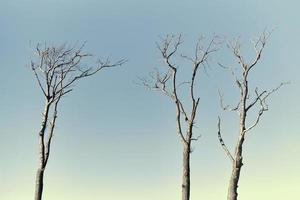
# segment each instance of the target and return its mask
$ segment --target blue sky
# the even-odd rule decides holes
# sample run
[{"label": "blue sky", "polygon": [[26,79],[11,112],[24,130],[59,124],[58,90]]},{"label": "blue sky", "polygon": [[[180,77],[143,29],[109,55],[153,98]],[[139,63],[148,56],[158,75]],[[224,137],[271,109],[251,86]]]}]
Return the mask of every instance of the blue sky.
[{"label": "blue sky", "polygon": [[[56,1],[13,1],[0,1],[0,89],[1,93],[0,104],[0,200],[32,199],[35,171],[37,164],[37,132],[43,107],[43,99],[29,66],[35,44],[40,41],[55,44],[67,42],[87,41],[86,50],[97,57],[109,57],[113,60],[126,57],[130,62],[119,68],[103,71],[97,75],[76,84],[74,92],[64,99],[61,105],[49,163],[45,179],[45,199],[105,199],[109,200],[126,199],[158,200],[163,199],[179,199],[180,194],[181,160],[181,147],[176,135],[174,105],[164,96],[136,85],[137,76],[144,76],[155,67],[163,67],[155,43],[162,36],[168,33],[182,33],[185,41],[182,48],[183,53],[190,54],[200,34],[209,37],[214,34],[221,35],[229,40],[240,35],[243,51],[251,58],[251,51],[250,39],[258,35],[266,28],[275,28],[263,55],[262,61],[253,74],[251,80],[253,84],[267,89],[275,86],[282,81],[292,82],[269,100],[270,110],[265,115],[261,123],[248,137],[245,146],[245,164],[242,174],[240,190],[241,200],[260,199],[283,199],[289,194],[289,199],[298,199],[300,194],[295,191],[299,186],[299,131],[298,126],[300,111],[298,103],[300,82],[299,73],[299,47],[300,39],[299,2],[290,0],[284,1],[256,0],[236,1],[232,0],[192,1],[165,0],[141,1],[134,0],[112,1],[72,0]],[[194,144],[196,150],[192,155],[192,198],[214,200],[225,199],[230,168],[230,164],[218,143],[216,135],[216,120],[220,112],[224,120],[224,139],[232,146],[235,141],[237,121],[234,115],[220,111],[216,89],[221,88],[228,102],[234,102],[237,92],[229,75],[216,65],[217,61],[233,64],[232,56],[225,47],[214,55],[208,75],[200,74],[197,86],[202,100],[197,121],[199,128],[196,132],[202,135],[201,140]],[[188,68],[190,63],[178,61]]]}]

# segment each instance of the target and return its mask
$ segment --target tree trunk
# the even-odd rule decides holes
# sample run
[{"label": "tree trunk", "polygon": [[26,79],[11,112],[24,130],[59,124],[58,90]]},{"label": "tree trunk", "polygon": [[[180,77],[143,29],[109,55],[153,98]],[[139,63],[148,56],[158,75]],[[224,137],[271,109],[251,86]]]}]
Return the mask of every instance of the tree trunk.
[{"label": "tree trunk", "polygon": [[234,162],[232,172],[230,179],[230,181],[228,191],[227,200],[237,200],[238,192],[237,193],[239,179],[240,175],[240,172],[243,164],[242,163],[242,157],[238,156],[240,157],[235,158],[238,159]]},{"label": "tree trunk", "polygon": [[183,169],[182,186],[182,200],[189,200],[190,198],[190,145],[186,145],[184,146],[183,155]]},{"label": "tree trunk", "polygon": [[35,195],[34,200],[40,200],[42,199],[43,185],[44,171],[46,166],[45,165],[45,150],[44,137],[47,125],[49,112],[50,105],[47,100],[45,106],[45,107],[43,115],[43,119],[42,121],[41,128],[38,135],[39,147],[39,167],[36,174],[35,191]]},{"label": "tree trunk", "polygon": [[34,200],[40,200],[42,199],[43,183],[44,173],[44,169],[39,168],[37,171],[36,178],[35,192],[35,196]]},{"label": "tree trunk", "polygon": [[236,145],[235,155],[232,168],[232,173],[231,175],[228,189],[227,200],[237,200],[238,192],[237,193],[238,187],[238,185],[240,176],[240,172],[243,165],[243,159],[242,155],[244,139],[244,133],[245,129],[244,122],[245,117],[243,116],[241,120],[242,124],[241,125],[241,131],[237,146]]},{"label": "tree trunk", "polygon": [[45,168],[44,162],[45,158],[44,153],[44,146],[43,135],[39,135],[39,146],[40,150],[39,155],[39,169],[38,167],[36,175],[35,190],[35,196],[34,200],[40,200],[42,199],[43,185],[44,172]]},{"label": "tree trunk", "polygon": [[246,108],[246,104],[248,93],[248,84],[246,79],[245,77],[244,84],[245,82],[245,87],[242,93],[241,101],[239,102],[242,102],[240,114],[240,129],[239,138],[235,149],[234,162],[233,160],[232,172],[229,183],[227,198],[227,200],[237,200],[238,192],[237,193],[238,188],[238,184],[240,176],[240,172],[243,164],[243,159],[242,155],[243,149],[243,145],[245,138],[245,133],[246,127],[245,129],[246,112],[247,114]]}]

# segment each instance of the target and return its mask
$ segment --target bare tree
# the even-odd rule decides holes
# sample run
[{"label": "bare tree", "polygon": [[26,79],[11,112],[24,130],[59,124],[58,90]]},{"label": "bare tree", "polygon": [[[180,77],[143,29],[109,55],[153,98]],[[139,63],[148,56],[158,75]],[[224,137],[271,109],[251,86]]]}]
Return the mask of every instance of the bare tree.
[{"label": "bare tree", "polygon": [[64,96],[72,91],[74,84],[79,80],[93,75],[105,68],[112,68],[123,64],[126,60],[121,60],[115,63],[111,63],[108,59],[104,61],[99,60],[95,67],[86,67],[81,64],[82,60],[91,56],[91,54],[83,53],[84,44],[79,47],[77,45],[71,46],[64,44],[57,47],[44,45],[42,48],[38,43],[35,53],[37,55],[37,59],[31,62],[31,68],[34,74],[38,84],[44,96],[45,101],[44,106],[44,110],[42,116],[42,120],[40,129],[38,133],[39,149],[39,163],[36,176],[35,193],[35,200],[41,200],[42,198],[44,173],[49,159],[51,143],[55,127],[58,114],[58,106]]},{"label": "bare tree", "polygon": [[[255,56],[251,63],[246,63],[246,62],[241,52],[241,46],[238,40],[231,42],[228,46],[232,51],[235,59],[238,65],[240,70],[238,71],[231,67],[220,64],[220,66],[224,68],[229,70],[233,77],[236,85],[239,90],[240,98],[236,106],[232,107],[228,105],[224,105],[223,100],[223,96],[219,91],[220,99],[220,103],[223,110],[237,112],[239,116],[239,133],[234,153],[232,154],[225,144],[221,134],[221,120],[219,116],[218,121],[218,138],[221,145],[232,164],[232,170],[228,189],[227,200],[237,200],[238,192],[237,192],[241,169],[243,165],[243,146],[245,138],[249,131],[253,129],[259,122],[262,116],[268,109],[268,105],[266,101],[270,95],[278,90],[282,86],[287,83],[282,83],[277,87],[269,91],[265,90],[260,90],[256,87],[252,95],[253,96],[251,99],[249,84],[249,75],[257,65],[261,58],[261,56],[271,32],[265,32],[259,37],[253,41],[254,51],[255,49]],[[258,110],[255,120],[251,123],[248,117],[251,110]]]},{"label": "bare tree", "polygon": [[[218,50],[218,46],[217,37],[215,37],[210,41],[206,47],[203,47],[202,38],[197,42],[195,49],[195,53],[193,57],[181,55],[179,56],[192,62],[192,71],[189,81],[178,83],[178,72],[179,67],[175,65],[173,59],[177,54],[178,49],[182,43],[182,38],[180,34],[178,37],[174,36],[168,36],[157,45],[166,66],[166,72],[162,73],[157,70],[153,73],[150,73],[150,79],[141,78],[143,85],[152,90],[156,90],[160,91],[167,96],[174,102],[176,109],[176,114],[177,132],[183,147],[183,163],[182,186],[182,200],[190,200],[190,155],[192,152],[191,146],[193,141],[198,140],[198,137],[194,137],[193,131],[198,107],[199,105],[200,98],[195,96],[195,84],[197,73],[201,67],[207,64],[208,59],[211,54]],[[179,96],[179,87],[184,84],[188,85],[189,101],[190,99],[191,104],[184,104],[182,100]]]}]

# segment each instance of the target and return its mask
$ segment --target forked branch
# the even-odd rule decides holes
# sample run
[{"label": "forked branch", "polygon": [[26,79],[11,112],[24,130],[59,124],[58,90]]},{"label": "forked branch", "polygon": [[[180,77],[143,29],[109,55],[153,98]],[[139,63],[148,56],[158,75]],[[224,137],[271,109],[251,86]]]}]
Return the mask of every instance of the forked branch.
[{"label": "forked branch", "polygon": [[283,82],[278,86],[276,87],[270,91],[269,92],[265,91],[259,93],[257,87],[255,90],[256,97],[254,101],[247,107],[246,112],[256,104],[259,103],[260,108],[257,115],[256,119],[253,124],[249,127],[245,129],[245,132],[247,132],[254,128],[259,122],[261,117],[264,113],[264,112],[269,110],[267,102],[266,104],[266,99],[272,94],[277,91],[283,86],[287,84],[289,84],[289,82]]}]

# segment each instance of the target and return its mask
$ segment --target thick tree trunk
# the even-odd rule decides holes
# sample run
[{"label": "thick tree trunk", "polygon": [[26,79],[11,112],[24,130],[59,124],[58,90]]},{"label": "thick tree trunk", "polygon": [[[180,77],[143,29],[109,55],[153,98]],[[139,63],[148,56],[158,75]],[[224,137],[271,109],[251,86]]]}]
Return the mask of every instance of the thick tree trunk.
[{"label": "thick tree trunk", "polygon": [[183,168],[182,185],[182,200],[189,200],[190,198],[190,147],[191,146],[188,145],[184,146],[183,155]]},{"label": "thick tree trunk", "polygon": [[39,168],[37,171],[36,178],[35,193],[35,195],[34,200],[41,200],[42,198],[43,186],[44,170],[44,169]]}]

